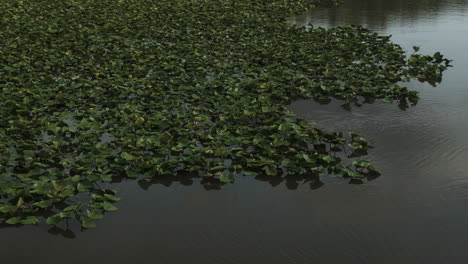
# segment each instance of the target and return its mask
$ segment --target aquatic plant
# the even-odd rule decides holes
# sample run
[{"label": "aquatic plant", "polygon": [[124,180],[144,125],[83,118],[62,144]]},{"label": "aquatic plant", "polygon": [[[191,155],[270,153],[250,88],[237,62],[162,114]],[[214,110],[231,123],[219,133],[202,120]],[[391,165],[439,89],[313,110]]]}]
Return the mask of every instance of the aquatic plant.
[{"label": "aquatic plant", "polygon": [[362,159],[346,163],[345,157],[364,155],[370,146],[369,142],[355,133],[325,132],[296,117],[285,108],[285,104],[295,98],[315,98],[323,100],[333,97],[351,102],[381,99],[387,102],[414,103],[418,99],[417,93],[399,85],[401,81],[417,78],[423,81],[438,82],[450,62],[439,53],[432,55],[406,54],[401,47],[391,42],[389,36],[381,36],[356,25],[328,29],[311,27],[290,27],[284,22],[288,16],[312,7],[319,2],[278,0],[163,0],[156,1],[98,0],[3,0],[0,9],[0,220],[8,224],[35,224],[45,217],[48,224],[57,225],[67,219],[78,219],[84,228],[92,228],[105,212],[116,210],[114,203],[119,200],[114,191],[104,188],[104,184],[121,177],[132,178],[190,175],[213,179],[225,183],[232,182],[237,174],[249,176],[264,174],[269,176],[299,174],[312,177],[321,173],[361,180],[377,171],[371,163]]}]

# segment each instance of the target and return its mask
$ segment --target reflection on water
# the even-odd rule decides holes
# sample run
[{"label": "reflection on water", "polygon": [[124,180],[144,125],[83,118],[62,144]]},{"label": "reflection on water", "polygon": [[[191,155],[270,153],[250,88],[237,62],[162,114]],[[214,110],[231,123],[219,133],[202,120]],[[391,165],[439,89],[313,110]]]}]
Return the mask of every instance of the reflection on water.
[{"label": "reflection on water", "polygon": [[336,8],[319,8],[308,13],[292,18],[292,22],[303,25],[310,23],[315,24],[340,25],[346,24],[361,25],[374,30],[384,31],[388,28],[401,27],[410,27],[413,25],[424,23],[433,24],[433,22],[442,16],[449,16],[455,19],[456,17],[463,16],[466,11],[467,0],[447,0],[443,1],[439,0],[391,0],[345,0],[343,6]]},{"label": "reflection on water", "polygon": [[307,180],[301,178],[239,177],[235,184],[221,185],[215,182],[189,178],[167,178],[113,183],[124,199],[116,205],[122,210],[111,213],[98,223],[98,228],[82,232],[73,222],[59,230],[42,224],[38,227],[0,228],[0,250],[2,262],[79,263],[215,263],[392,263],[468,263],[468,254],[465,249],[468,242],[468,163],[468,73],[468,52],[468,1],[457,0],[424,1],[345,0],[345,5],[337,9],[321,9],[294,19],[298,24],[311,23],[324,26],[344,24],[363,24],[376,31],[393,35],[393,40],[409,50],[413,45],[422,46],[422,53],[441,52],[453,60],[454,67],[448,70],[441,85],[436,88],[416,82],[408,84],[409,88],[420,91],[421,99],[417,106],[402,110],[396,105],[378,102],[360,107],[351,106],[348,112],[343,109],[340,102],[334,101],[324,106],[310,100],[298,101],[289,106],[298,115],[326,129],[360,132],[373,141],[375,146],[369,157],[382,172],[382,177],[359,185],[328,177]]},{"label": "reflection on water", "polygon": [[[175,183],[185,186],[190,186],[195,183],[201,185],[206,191],[221,190],[226,184],[221,183],[218,179],[205,178],[201,179],[188,176],[184,177],[178,176],[177,178],[168,176],[149,179],[142,179],[137,181],[138,186],[143,190],[148,191],[151,186],[160,184],[166,187],[171,187]],[[322,186],[323,184],[319,176],[315,177],[308,175],[297,175],[275,176],[259,175],[254,177],[256,180],[268,183],[272,187],[283,185],[289,190],[296,190],[299,186],[304,185],[308,186],[311,189],[316,189]]]}]

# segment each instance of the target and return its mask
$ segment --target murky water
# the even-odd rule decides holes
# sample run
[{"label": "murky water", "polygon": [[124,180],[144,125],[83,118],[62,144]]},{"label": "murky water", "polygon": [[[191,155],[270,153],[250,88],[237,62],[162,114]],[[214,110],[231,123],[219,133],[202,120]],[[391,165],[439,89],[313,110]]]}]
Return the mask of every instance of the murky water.
[{"label": "murky water", "polygon": [[436,88],[415,82],[407,86],[420,92],[421,100],[417,106],[402,111],[394,104],[377,103],[345,111],[337,101],[325,106],[308,100],[297,101],[289,107],[299,115],[325,129],[360,132],[373,141],[375,146],[369,157],[382,172],[381,177],[361,185],[350,184],[346,181],[322,177],[321,182],[304,183],[299,178],[280,181],[255,179],[248,177],[237,179],[235,184],[222,187],[185,179],[175,181],[161,179],[156,182],[130,181],[117,186],[124,199],[117,204],[121,210],[107,215],[95,229],[82,232],[73,225],[72,231],[49,230],[47,226],[0,229],[0,259],[2,263],[211,263],[392,263],[468,263],[468,108],[468,0],[345,0],[345,5],[338,9],[320,9],[293,20],[297,24],[311,23],[324,26],[347,24],[362,24],[375,31],[393,35],[393,40],[407,49],[420,44],[423,53],[441,52],[453,60],[454,67],[445,74],[443,83]]}]

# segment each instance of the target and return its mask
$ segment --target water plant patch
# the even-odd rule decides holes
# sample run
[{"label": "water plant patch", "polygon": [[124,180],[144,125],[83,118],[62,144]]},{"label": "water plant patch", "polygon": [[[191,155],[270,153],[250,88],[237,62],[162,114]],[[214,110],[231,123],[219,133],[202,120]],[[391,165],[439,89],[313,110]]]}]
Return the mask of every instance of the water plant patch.
[{"label": "water plant patch", "polygon": [[380,100],[410,105],[418,100],[418,94],[398,84],[413,78],[432,83],[440,82],[443,73],[449,66],[449,60],[439,53],[430,56],[419,54],[417,46],[410,55],[386,36],[382,36],[358,26],[345,26],[328,29],[312,27],[291,27],[284,22],[288,16],[319,4],[328,4],[333,1],[279,0],[98,0],[3,0],[0,6],[0,222],[8,224],[35,224],[43,220],[52,225],[59,225],[69,219],[77,219],[84,228],[93,228],[106,212],[117,210],[115,204],[119,199],[115,192],[103,187],[101,183],[111,182],[117,178],[151,178],[165,176],[193,175],[226,183],[232,182],[237,175],[254,176],[260,174],[270,176],[299,174],[308,177],[325,174],[355,179],[364,179],[378,170],[369,162],[358,158],[352,161],[345,158],[364,155],[370,147],[369,142],[358,134],[323,131],[296,117],[284,107],[294,98],[339,99],[349,102]]}]

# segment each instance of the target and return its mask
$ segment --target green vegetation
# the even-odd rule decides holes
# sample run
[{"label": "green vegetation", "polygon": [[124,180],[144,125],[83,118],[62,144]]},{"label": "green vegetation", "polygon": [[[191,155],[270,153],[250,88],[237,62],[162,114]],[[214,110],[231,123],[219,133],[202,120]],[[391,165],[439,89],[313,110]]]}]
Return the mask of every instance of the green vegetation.
[{"label": "green vegetation", "polygon": [[299,174],[312,177],[320,173],[363,180],[377,169],[364,159],[346,163],[346,157],[364,155],[370,143],[353,132],[349,137],[337,132],[324,132],[297,118],[285,108],[285,104],[295,98],[314,98],[321,100],[333,97],[352,103],[379,99],[407,104],[416,102],[418,94],[396,84],[413,78],[433,82],[438,82],[449,63],[439,52],[432,56],[413,54],[407,57],[402,49],[385,36],[380,36],[365,29],[351,26],[328,29],[290,27],[285,22],[286,17],[314,6],[305,0],[161,0],[157,1],[103,0],[4,0],[0,6],[0,202],[0,221],[9,224],[36,224],[45,216],[47,223],[56,225],[67,219],[78,219],[84,228],[92,228],[105,212],[118,209],[112,204],[120,199],[112,191],[99,187],[118,178],[131,178],[187,175],[208,178],[225,183],[233,181],[236,175],[286,175]]}]

